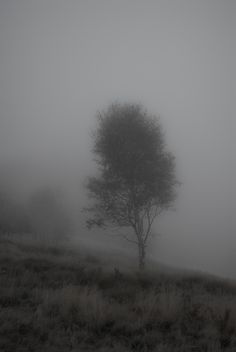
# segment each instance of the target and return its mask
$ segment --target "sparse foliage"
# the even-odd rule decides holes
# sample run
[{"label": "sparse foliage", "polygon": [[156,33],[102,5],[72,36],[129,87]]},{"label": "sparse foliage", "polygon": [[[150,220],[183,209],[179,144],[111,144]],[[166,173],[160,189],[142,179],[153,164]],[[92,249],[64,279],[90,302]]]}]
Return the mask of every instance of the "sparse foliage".
[{"label": "sparse foliage", "polygon": [[87,209],[93,215],[87,222],[88,227],[97,226],[101,227],[109,225],[116,227],[131,227],[134,231],[135,237],[131,239],[130,235],[123,235],[127,240],[137,244],[139,251],[139,265],[142,270],[145,263],[145,250],[154,220],[162,211],[169,208],[175,198],[175,187],[177,183],[175,176],[175,165],[173,155],[166,150],[163,132],[159,121],[156,117],[149,116],[142,106],[130,104],[115,104],[110,106],[108,110],[98,115],[98,126],[94,136],[94,151],[100,172],[99,176],[90,178],[87,187],[90,195],[95,201],[92,207]]}]

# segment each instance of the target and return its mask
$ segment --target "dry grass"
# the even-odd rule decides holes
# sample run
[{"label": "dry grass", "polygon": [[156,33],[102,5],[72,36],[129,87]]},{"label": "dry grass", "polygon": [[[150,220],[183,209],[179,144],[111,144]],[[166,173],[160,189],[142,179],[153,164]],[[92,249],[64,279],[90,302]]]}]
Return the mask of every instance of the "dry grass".
[{"label": "dry grass", "polygon": [[105,271],[99,267],[99,260],[92,256],[75,257],[75,253],[57,248],[47,250],[43,247],[30,244],[1,241],[0,249],[0,351],[9,352],[43,351],[48,352],[102,351],[125,352],[129,351],[178,352],[215,352],[222,351],[231,352],[236,351],[236,284],[207,277],[149,273],[145,275],[126,273],[121,273],[116,270]]}]

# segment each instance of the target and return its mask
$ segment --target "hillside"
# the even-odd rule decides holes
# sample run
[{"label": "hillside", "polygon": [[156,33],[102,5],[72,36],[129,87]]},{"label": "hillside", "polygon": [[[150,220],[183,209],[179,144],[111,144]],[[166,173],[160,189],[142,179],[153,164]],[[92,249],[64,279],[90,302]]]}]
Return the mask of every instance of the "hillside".
[{"label": "hillside", "polygon": [[57,247],[47,247],[4,239],[0,243],[0,352],[42,351],[47,352],[103,351],[120,352],[136,351],[173,352],[198,352],[236,351],[236,283],[212,277],[167,270],[148,270],[144,275],[134,271],[117,269],[112,263],[95,253]]}]

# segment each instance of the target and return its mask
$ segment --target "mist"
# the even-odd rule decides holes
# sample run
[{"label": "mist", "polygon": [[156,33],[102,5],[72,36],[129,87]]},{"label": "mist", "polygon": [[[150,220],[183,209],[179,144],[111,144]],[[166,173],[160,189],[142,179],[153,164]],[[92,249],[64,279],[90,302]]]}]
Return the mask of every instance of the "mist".
[{"label": "mist", "polygon": [[159,262],[176,267],[199,270],[223,276],[236,278],[235,199],[235,184],[236,168],[234,152],[235,146],[235,29],[236,4],[233,0],[179,1],[160,0],[156,1],[110,1],[106,0],[94,1],[52,0],[48,1],[4,0],[0,2],[0,188],[19,202],[24,202],[38,189],[49,186],[62,192],[65,205],[73,220],[73,241],[85,241],[109,252],[110,247],[132,252],[133,248],[120,240],[86,229],[84,215],[81,210],[87,203],[85,184],[86,178],[96,172],[92,151],[92,131],[96,124],[95,115],[113,102],[137,102],[143,104],[151,114],[160,116],[168,147],[176,157],[177,175],[181,184],[175,204],[175,211],[169,211],[156,220],[153,233],[161,234],[153,238],[148,255]]}]

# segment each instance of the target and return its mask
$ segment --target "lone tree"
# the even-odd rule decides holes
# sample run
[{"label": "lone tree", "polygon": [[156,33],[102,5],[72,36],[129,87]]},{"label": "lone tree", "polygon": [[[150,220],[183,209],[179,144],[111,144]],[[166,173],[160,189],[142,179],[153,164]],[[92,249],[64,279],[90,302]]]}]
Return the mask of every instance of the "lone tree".
[{"label": "lone tree", "polygon": [[98,125],[94,135],[94,152],[96,156],[96,161],[99,167],[99,176],[89,178],[87,186],[90,196],[95,201],[92,207],[85,209],[93,215],[87,221],[88,227],[96,226],[103,227],[107,226],[133,228],[133,234],[123,235],[127,240],[136,244],[138,248],[139,268],[143,269],[145,265],[145,251],[150,234],[152,225],[156,217],[164,210],[170,207],[175,197],[175,187],[177,183],[175,176],[175,165],[173,155],[166,150],[163,132],[158,119],[149,115],[141,105],[133,104],[113,104],[104,112],[98,114]]}]

